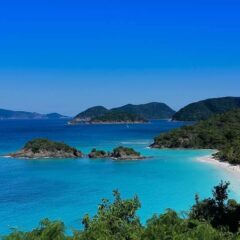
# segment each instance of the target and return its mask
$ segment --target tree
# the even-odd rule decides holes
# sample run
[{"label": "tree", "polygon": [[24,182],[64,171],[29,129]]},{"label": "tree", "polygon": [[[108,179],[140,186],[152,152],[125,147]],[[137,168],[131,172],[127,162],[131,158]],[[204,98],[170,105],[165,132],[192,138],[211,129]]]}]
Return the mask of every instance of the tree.
[{"label": "tree", "polygon": [[91,219],[87,214],[83,220],[84,230],[79,232],[75,232],[74,239],[87,240],[106,240],[104,239],[113,240],[139,240],[141,235],[142,229],[139,218],[136,216],[136,212],[140,207],[140,203],[137,197],[129,200],[122,200],[119,192],[114,190],[114,200],[112,204],[108,199],[103,199],[99,207],[96,215]]}]

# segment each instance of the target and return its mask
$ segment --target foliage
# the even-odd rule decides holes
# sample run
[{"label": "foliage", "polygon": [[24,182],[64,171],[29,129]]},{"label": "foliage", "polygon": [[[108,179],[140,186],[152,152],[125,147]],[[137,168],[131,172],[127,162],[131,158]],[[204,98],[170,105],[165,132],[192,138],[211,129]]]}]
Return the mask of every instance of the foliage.
[{"label": "foliage", "polygon": [[81,232],[75,232],[75,239],[87,240],[106,240],[104,239],[113,240],[126,240],[124,239],[133,240],[137,240],[141,237],[142,227],[139,219],[136,215],[136,211],[140,208],[140,203],[137,197],[135,197],[131,200],[122,200],[120,195],[118,191],[114,191],[114,195],[115,199],[112,205],[108,200],[104,199],[98,209],[98,213],[92,219],[87,215],[83,218],[84,230]]},{"label": "foliage", "polygon": [[176,113],[174,114],[173,119],[173,120],[186,121],[196,121],[205,120],[214,115],[214,114],[218,114],[222,113],[239,108],[240,108],[240,98],[238,97],[223,97],[225,98],[221,98],[209,99],[194,103],[188,105],[180,110]]},{"label": "foliage", "polygon": [[191,240],[221,240],[234,239],[232,234],[228,232],[222,232],[213,228],[211,225],[205,222],[201,222],[197,220],[185,219],[180,218],[177,213],[169,209],[166,213],[159,216],[155,215],[149,221],[148,219],[147,225],[144,231],[141,239],[144,240],[186,240],[184,239]]},{"label": "foliage", "polygon": [[117,158],[123,156],[135,156],[139,157],[140,155],[140,153],[135,151],[133,148],[129,148],[121,146],[119,147],[118,147],[114,149],[113,150],[112,156]]},{"label": "foliage", "polygon": [[66,240],[71,238],[66,237],[64,232],[65,228],[64,223],[57,221],[52,221],[52,222],[47,219],[46,219],[42,221],[41,220],[39,227],[38,227],[30,232],[22,232],[15,230],[8,236],[4,237],[4,240]]},{"label": "foliage", "polygon": [[95,149],[92,149],[91,153],[88,154],[89,158],[104,158],[109,156],[109,153],[108,153],[103,150],[98,150],[94,148]]},{"label": "foliage", "polygon": [[211,149],[217,149],[220,151],[215,156],[221,160],[236,164],[240,163],[240,110],[232,110],[232,111],[225,113],[213,116],[207,120],[202,121],[192,126],[186,126],[172,131],[168,133],[164,133],[157,137],[156,137],[154,142],[153,147],[162,148],[188,148]]},{"label": "foliage", "polygon": [[142,225],[136,211],[140,208],[140,203],[137,197],[126,200],[122,199],[118,191],[114,191],[114,198],[113,203],[104,198],[98,208],[96,215],[92,219],[88,214],[84,217],[82,222],[84,227],[82,230],[74,231],[72,236],[67,236],[65,232],[65,227],[63,223],[58,221],[51,222],[47,219],[43,220],[37,228],[29,232],[23,232],[15,230],[9,235],[3,238],[5,240],[186,240],[240,240],[239,230],[240,206],[236,201],[228,199],[228,188],[229,184],[222,182],[214,188],[212,198],[205,199],[200,202],[198,195],[196,198],[196,203],[191,210],[189,216],[181,217],[174,211],[169,209],[163,214],[159,215],[155,215],[147,221],[146,225]]},{"label": "foliage", "polygon": [[122,111],[130,113],[139,115],[144,118],[147,119],[168,119],[172,117],[175,112],[175,111],[165,104],[164,103],[152,102],[152,103],[136,105],[130,104],[117,108],[111,109],[114,111],[118,111],[122,112]]},{"label": "foliage", "polygon": [[41,151],[57,152],[58,151],[69,152],[73,152],[77,151],[76,149],[71,147],[66,144],[61,142],[57,142],[51,141],[47,139],[41,138],[36,138],[38,139],[34,139],[26,143],[24,147],[25,150],[30,150],[34,153],[37,153]]},{"label": "foliage", "polygon": [[206,221],[210,222],[213,227],[218,228],[222,227],[233,232],[238,232],[240,225],[240,205],[236,201],[232,200],[228,200],[228,189],[229,183],[225,183],[221,182],[218,186],[214,187],[213,194],[212,198],[205,199],[201,202],[197,196],[196,198],[196,204],[192,208],[190,214],[190,218],[195,219],[202,221]]},{"label": "foliage", "polygon": [[96,117],[104,115],[104,114],[109,110],[102,106],[96,106],[91,108],[90,108],[78,114],[75,118],[86,119],[91,118],[89,119]]},{"label": "foliage", "polygon": [[97,117],[91,119],[91,122],[146,122],[146,120],[144,118],[137,114],[121,111],[108,111],[108,112],[101,116]]}]

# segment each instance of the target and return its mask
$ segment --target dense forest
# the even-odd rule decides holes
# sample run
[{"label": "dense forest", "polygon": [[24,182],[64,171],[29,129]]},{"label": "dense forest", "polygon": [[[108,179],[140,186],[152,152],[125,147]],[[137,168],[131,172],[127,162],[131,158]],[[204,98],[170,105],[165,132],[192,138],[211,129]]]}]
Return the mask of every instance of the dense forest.
[{"label": "dense forest", "polygon": [[240,97],[224,97],[222,98],[217,98],[209,99],[201,101],[194,103],[192,103],[181,109],[173,115],[173,120],[184,121],[196,121],[205,120],[214,115],[222,113],[239,108],[240,108]]},{"label": "dense forest", "polygon": [[181,128],[162,134],[155,138],[154,142],[151,147],[160,148],[185,148],[208,149],[216,149],[220,151],[214,156],[223,161],[227,161],[233,164],[240,164],[240,110],[233,110],[226,113],[216,115],[206,120],[200,122],[191,126],[185,126]]},{"label": "dense forest", "polygon": [[136,122],[146,122],[148,121],[141,116],[137,114],[126,112],[115,111],[111,110],[112,111],[109,111],[103,115],[98,117],[92,118],[90,122],[93,123],[104,122],[102,123],[107,122],[127,122],[133,123]]},{"label": "dense forest", "polygon": [[235,201],[228,198],[228,189],[229,183],[225,183],[221,182],[218,186],[214,187],[212,197],[201,200],[198,195],[195,196],[196,202],[185,216],[180,216],[173,210],[168,210],[163,214],[154,216],[148,220],[146,224],[142,224],[137,212],[141,206],[139,199],[135,197],[131,199],[122,199],[118,191],[114,191],[114,198],[113,202],[103,199],[95,216],[91,218],[88,214],[82,219],[83,229],[73,231],[72,237],[66,234],[66,228],[63,222],[57,221],[51,221],[47,219],[41,221],[38,227],[28,232],[23,232],[16,229],[11,232],[8,236],[3,237],[3,240],[240,240],[240,235],[239,231],[240,223],[240,204]]}]

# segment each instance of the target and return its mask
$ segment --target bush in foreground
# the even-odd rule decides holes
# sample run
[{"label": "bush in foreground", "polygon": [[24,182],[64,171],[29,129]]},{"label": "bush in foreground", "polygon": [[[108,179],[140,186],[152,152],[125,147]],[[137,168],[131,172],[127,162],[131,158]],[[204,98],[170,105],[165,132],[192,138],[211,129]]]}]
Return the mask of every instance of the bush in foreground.
[{"label": "bush in foreground", "polygon": [[239,224],[240,220],[240,206],[236,201],[228,199],[228,188],[229,184],[222,182],[214,188],[212,198],[205,199],[200,201],[198,196],[196,196],[196,203],[191,209],[188,217],[181,217],[174,211],[169,209],[163,214],[154,216],[148,220],[145,226],[142,225],[136,213],[140,207],[140,203],[137,197],[131,199],[123,200],[118,191],[114,191],[114,201],[111,202],[105,198],[99,206],[97,214],[92,219],[88,214],[84,217],[82,222],[84,227],[81,231],[74,231],[73,236],[67,236],[65,233],[65,225],[61,222],[55,221],[43,220],[37,228],[29,232],[22,232],[15,230],[10,235],[3,238],[5,240],[186,240],[240,240]]}]

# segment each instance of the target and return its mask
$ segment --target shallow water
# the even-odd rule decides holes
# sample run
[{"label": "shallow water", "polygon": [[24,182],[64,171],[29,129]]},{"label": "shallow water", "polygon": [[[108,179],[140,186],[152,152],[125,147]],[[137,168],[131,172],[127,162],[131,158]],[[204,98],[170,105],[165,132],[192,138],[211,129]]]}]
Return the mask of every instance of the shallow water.
[{"label": "shallow water", "polygon": [[142,204],[142,208],[139,212],[143,222],[155,213],[161,213],[167,208],[172,208],[178,211],[186,211],[194,202],[194,196],[197,192],[202,197],[210,196],[212,187],[222,180],[231,181],[232,185],[231,197],[239,199],[240,193],[237,187],[240,181],[227,172],[213,165],[199,162],[195,158],[211,153],[211,150],[157,150],[148,148],[154,136],[184,124],[179,122],[155,121],[150,124],[128,125],[88,125],[70,126],[66,125],[66,120],[36,120],[32,121],[0,121],[0,153],[5,154],[20,149],[26,141],[36,137],[46,137],[50,139],[63,141],[78,148],[86,154],[93,148],[108,150],[120,145],[134,148],[150,158],[142,161],[130,161],[94,160],[84,159],[72,160],[68,159],[60,160],[23,160],[0,157],[0,234],[8,233],[10,227],[18,227],[24,230],[28,230],[36,226],[41,219],[47,217],[53,220],[58,219],[63,220],[68,227],[81,228],[81,219],[85,213],[94,214],[102,198],[112,198],[112,190],[118,189],[124,197],[131,197],[137,194]]}]

